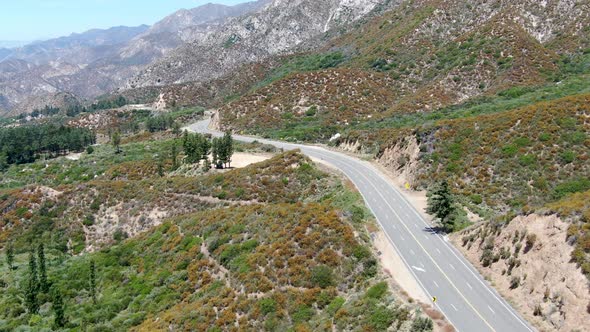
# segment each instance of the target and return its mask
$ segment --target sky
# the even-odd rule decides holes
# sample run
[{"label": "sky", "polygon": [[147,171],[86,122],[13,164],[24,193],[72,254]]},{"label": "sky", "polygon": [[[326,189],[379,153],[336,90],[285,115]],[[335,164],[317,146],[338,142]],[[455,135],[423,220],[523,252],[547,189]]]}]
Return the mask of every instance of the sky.
[{"label": "sky", "polygon": [[231,5],[247,1],[245,0],[0,0],[0,41],[33,41],[69,35],[73,32],[82,32],[94,28],[107,28],[120,25],[135,26],[146,24],[150,25],[181,8],[192,8],[210,2]]}]

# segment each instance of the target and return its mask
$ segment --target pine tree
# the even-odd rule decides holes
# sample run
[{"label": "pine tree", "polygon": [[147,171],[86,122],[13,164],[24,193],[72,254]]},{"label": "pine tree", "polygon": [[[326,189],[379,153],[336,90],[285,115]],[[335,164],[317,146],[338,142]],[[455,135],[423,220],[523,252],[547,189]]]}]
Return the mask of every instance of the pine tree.
[{"label": "pine tree", "polygon": [[227,164],[227,167],[231,167],[231,159],[233,155],[234,151],[233,143],[233,139],[230,131],[226,131],[222,140],[223,160],[224,163]]},{"label": "pine tree", "polygon": [[220,145],[221,141],[219,138],[213,138],[212,143],[211,151],[212,155],[212,161],[214,165],[217,169],[221,169],[223,167],[222,162],[222,158],[221,154],[222,152],[221,143]]},{"label": "pine tree", "polygon": [[37,265],[34,252],[31,250],[29,258],[29,279],[25,291],[25,299],[27,308],[30,314],[34,314],[38,312],[39,308],[39,302],[37,297],[39,290],[39,285],[37,271]]},{"label": "pine tree", "polygon": [[161,157],[159,158],[158,159],[157,168],[157,172],[160,177],[164,176],[164,162]]},{"label": "pine tree", "polygon": [[115,148],[117,154],[121,152],[120,148],[121,140],[121,135],[119,131],[116,131],[112,136],[111,138],[112,144]]},{"label": "pine tree", "polygon": [[172,125],[172,132],[177,138],[181,133],[181,127],[179,123],[175,121],[174,121]]},{"label": "pine tree", "polygon": [[95,304],[97,303],[96,290],[96,271],[95,262],[92,260],[90,263],[90,276],[89,280],[90,284],[90,291],[94,305]]},{"label": "pine tree", "polygon": [[8,168],[8,156],[6,152],[4,151],[0,151],[0,172],[1,172]]},{"label": "pine tree", "polygon": [[61,293],[57,288],[53,288],[52,295],[52,308],[54,312],[54,328],[63,328],[66,324],[65,311],[63,299]]},{"label": "pine tree", "polygon": [[446,231],[452,231],[454,227],[454,218],[449,218],[455,209],[451,192],[448,184],[446,181],[442,181],[439,185],[435,186],[432,191],[427,192],[427,213],[435,215],[440,221]]},{"label": "pine tree", "polygon": [[6,253],[6,261],[9,267],[9,269],[13,270],[15,269],[13,263],[14,265],[14,249],[11,243],[7,246]]},{"label": "pine tree", "polygon": [[211,167],[211,163],[208,157],[207,156],[204,160],[202,167],[203,172],[205,172],[205,173],[209,171]]},{"label": "pine tree", "polygon": [[172,170],[174,170],[178,169],[179,165],[178,164],[178,152],[176,144],[176,142],[173,142],[170,153],[172,161],[171,171]]},{"label": "pine tree", "polygon": [[43,243],[38,246],[37,256],[38,254],[39,276],[39,288],[41,292],[46,293],[49,291],[49,284],[47,278],[46,262],[45,258],[44,249]]}]

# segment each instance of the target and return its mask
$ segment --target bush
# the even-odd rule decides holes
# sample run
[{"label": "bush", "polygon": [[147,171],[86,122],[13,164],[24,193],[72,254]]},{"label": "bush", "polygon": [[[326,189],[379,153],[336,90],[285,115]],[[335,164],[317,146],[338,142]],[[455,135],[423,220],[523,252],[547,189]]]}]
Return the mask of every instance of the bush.
[{"label": "bush", "polygon": [[560,159],[563,164],[567,164],[572,163],[576,158],[576,153],[570,150],[568,150],[563,152],[560,155]]},{"label": "bush", "polygon": [[511,279],[510,284],[510,289],[515,289],[519,287],[520,285],[520,277],[515,276]]},{"label": "bush", "polygon": [[128,238],[129,237],[127,233],[121,229],[117,229],[114,233],[113,235],[113,239],[118,242]]},{"label": "bush", "polygon": [[261,299],[258,303],[258,305],[262,313],[265,315],[276,312],[276,303],[274,299],[270,298],[264,298],[266,299]]},{"label": "bush", "polygon": [[291,315],[294,323],[295,322],[296,323],[309,321],[313,316],[314,315],[314,311],[311,307],[307,306],[301,306]]},{"label": "bush", "polygon": [[387,330],[393,322],[396,316],[394,311],[382,306],[378,306],[372,313],[370,317],[370,323],[376,330],[383,331]]},{"label": "bush", "polygon": [[318,286],[322,288],[325,288],[333,285],[334,281],[333,271],[327,266],[322,265],[314,268],[312,270],[311,280],[313,285]]},{"label": "bush", "polygon": [[388,288],[388,286],[386,282],[381,282],[369,288],[366,293],[366,296],[370,298],[379,299],[383,297],[387,292]]},{"label": "bush", "polygon": [[553,194],[554,198],[559,199],[564,197],[571,193],[582,192],[590,189],[590,179],[584,178],[580,178],[582,179],[574,180],[562,183],[555,187]]},{"label": "bush", "polygon": [[483,201],[482,196],[478,194],[473,194],[469,196],[471,197],[470,198],[471,202],[477,205],[481,204]]},{"label": "bush", "polygon": [[94,153],[94,149],[93,146],[88,146],[86,150],[87,155],[88,154],[92,154]]},{"label": "bush", "polygon": [[526,247],[525,245],[524,253],[526,253],[531,250],[535,243],[537,239],[537,238],[536,234],[530,233],[532,234],[528,234],[526,238]]},{"label": "bush", "polygon": [[317,108],[315,105],[311,107],[305,112],[305,115],[309,117],[314,116],[317,114]]},{"label": "bush", "polygon": [[411,332],[428,332],[433,331],[433,324],[432,320],[427,317],[419,317],[414,320],[410,329]]},{"label": "bush", "polygon": [[325,310],[332,316],[344,305],[345,301],[342,297],[337,297],[332,300],[332,301]]}]

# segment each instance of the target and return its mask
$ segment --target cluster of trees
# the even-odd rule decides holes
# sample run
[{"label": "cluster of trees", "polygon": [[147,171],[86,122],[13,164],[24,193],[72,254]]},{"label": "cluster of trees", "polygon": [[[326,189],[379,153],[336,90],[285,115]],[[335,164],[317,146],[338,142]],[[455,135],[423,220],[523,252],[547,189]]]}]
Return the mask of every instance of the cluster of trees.
[{"label": "cluster of trees", "polygon": [[94,111],[95,110],[101,110],[114,108],[118,108],[124,106],[128,104],[128,102],[126,98],[122,96],[119,96],[113,99],[103,99],[98,101],[90,106],[90,109]]},{"label": "cluster of trees", "polygon": [[[203,168],[204,170],[208,170],[212,163],[216,168],[221,169],[227,167],[231,167],[231,161],[234,151],[234,142],[230,132],[226,132],[223,137],[217,138],[213,138],[200,134],[191,134],[185,131],[182,140],[182,144],[187,163],[200,163],[202,159],[204,161]],[[212,160],[209,159],[209,153],[212,157]]]},{"label": "cluster of trees", "polygon": [[69,151],[81,151],[87,146],[95,143],[96,137],[94,133],[88,129],[51,125],[42,125],[38,126],[32,126],[0,129],[0,172],[11,164],[19,164],[33,162],[41,156],[52,157],[58,156],[66,153]]},{"label": "cluster of trees", "polygon": [[[28,116],[35,118],[42,116],[51,116],[59,114],[62,110],[58,107],[54,107],[46,105],[43,109],[36,109],[32,112],[27,114],[28,113],[23,113],[18,116],[17,119],[23,119]],[[88,109],[82,105],[76,104],[77,105],[70,106],[65,109],[65,114],[69,117],[74,117],[79,114],[88,111]]]},{"label": "cluster of trees", "polygon": [[66,323],[65,310],[63,298],[60,290],[48,279],[46,262],[43,244],[40,244],[37,248],[37,252],[31,251],[29,257],[29,266],[27,280],[24,284],[23,290],[25,303],[29,314],[37,314],[42,304],[45,302],[44,299],[52,302],[52,309],[54,313],[54,327],[59,328],[64,327]]},{"label": "cluster of trees", "polygon": [[172,128],[176,131],[180,132],[180,125],[174,121],[174,118],[168,115],[158,115],[160,116],[151,117],[147,119],[145,125],[147,130],[150,132],[164,131],[170,128]]},{"label": "cluster of trees", "polygon": [[[31,315],[38,314],[42,305],[47,302],[51,302],[54,315],[54,328],[63,328],[67,323],[67,319],[65,313],[65,307],[62,292],[56,284],[49,280],[48,275],[45,252],[43,244],[39,244],[36,250],[31,250],[29,256],[28,269],[25,282],[20,283],[22,288],[23,296],[27,311]],[[97,284],[96,267],[94,261],[90,262],[88,277],[88,291],[93,303],[97,304]],[[10,270],[15,270],[18,268],[14,264],[14,250],[11,244],[9,245],[6,252],[6,260]]]}]

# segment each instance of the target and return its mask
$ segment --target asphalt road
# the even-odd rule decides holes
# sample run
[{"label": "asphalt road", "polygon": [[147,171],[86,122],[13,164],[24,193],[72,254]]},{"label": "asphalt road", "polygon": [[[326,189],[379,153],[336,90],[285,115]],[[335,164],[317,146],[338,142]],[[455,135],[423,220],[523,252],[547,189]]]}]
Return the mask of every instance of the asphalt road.
[{"label": "asphalt road", "polygon": [[[277,146],[286,150],[299,149],[308,156],[323,160],[337,168],[347,176],[356,186],[400,256],[428,296],[438,298],[434,304],[454,326],[457,331],[466,332],[492,331],[501,332],[524,331],[536,331],[533,327],[520,316],[481,276],[453,245],[447,241],[443,235],[433,232],[427,222],[399,191],[386,180],[384,175],[369,163],[343,154],[318,147],[287,143],[243,136],[233,136],[237,140],[250,142],[255,140]],[[204,120],[187,127],[191,131],[212,134],[218,136],[222,134],[208,129],[209,120]]]}]

